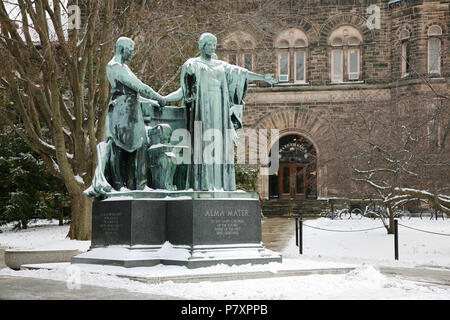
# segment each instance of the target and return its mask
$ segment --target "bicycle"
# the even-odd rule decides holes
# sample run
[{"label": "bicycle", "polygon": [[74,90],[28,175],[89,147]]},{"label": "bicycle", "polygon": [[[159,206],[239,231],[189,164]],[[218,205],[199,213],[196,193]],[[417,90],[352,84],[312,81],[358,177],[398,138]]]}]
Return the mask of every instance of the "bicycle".
[{"label": "bicycle", "polygon": [[[411,219],[411,214],[408,210],[402,209],[398,209],[393,212],[394,218],[397,218],[401,220],[406,219]],[[389,219],[388,209],[387,206],[375,206],[375,210],[379,217],[386,219]]]},{"label": "bicycle", "polygon": [[439,210],[433,210],[433,208],[431,205],[430,207],[421,211],[420,215],[420,219],[425,219],[434,220],[432,219],[438,220],[439,216],[440,218],[441,216],[442,220],[448,219],[448,215],[446,213]]},{"label": "bicycle", "polygon": [[[355,216],[356,218],[361,219],[362,217],[366,217],[375,219],[379,217],[386,219],[390,218],[389,217],[387,207],[378,205],[372,203],[365,207],[364,212],[360,209],[356,208],[351,211],[351,215]],[[411,213],[407,210],[399,209],[394,211],[394,218],[398,218],[402,220],[405,219],[411,219]]]},{"label": "bicycle", "polygon": [[405,219],[411,219],[411,214],[409,210],[399,209],[394,211],[394,218],[398,218],[402,220]]},{"label": "bicycle", "polygon": [[374,218],[374,220],[377,216],[377,214],[375,210],[375,206],[374,204],[370,204],[366,206],[365,205],[364,211],[359,208],[354,208],[350,213],[350,218],[354,217],[353,216],[357,219],[361,219],[364,217],[370,218]]},{"label": "bicycle", "polygon": [[338,209],[334,211],[330,211],[328,208],[327,210],[325,210],[320,213],[320,217],[323,217],[332,219],[332,220],[336,218],[343,219],[343,218],[348,219],[349,219],[350,214],[348,210],[349,209]]}]

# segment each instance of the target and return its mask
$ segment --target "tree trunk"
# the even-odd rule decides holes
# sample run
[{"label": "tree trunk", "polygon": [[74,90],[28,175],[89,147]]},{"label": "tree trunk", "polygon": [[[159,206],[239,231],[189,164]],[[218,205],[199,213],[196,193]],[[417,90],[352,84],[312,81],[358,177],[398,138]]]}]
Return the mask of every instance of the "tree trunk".
[{"label": "tree trunk", "polygon": [[386,228],[387,230],[387,234],[394,234],[394,220],[392,216],[392,220],[390,216],[389,220],[389,224]]},{"label": "tree trunk", "polygon": [[387,207],[388,209],[389,219],[389,223],[387,229],[387,233],[390,234],[394,234],[394,212],[389,203]]},{"label": "tree trunk", "polygon": [[63,226],[64,222],[63,210],[64,209],[60,208],[59,217],[59,226]]},{"label": "tree trunk", "polygon": [[71,196],[71,220],[70,229],[68,235],[69,239],[84,240],[91,240],[92,218],[92,200],[81,193],[73,194]]}]

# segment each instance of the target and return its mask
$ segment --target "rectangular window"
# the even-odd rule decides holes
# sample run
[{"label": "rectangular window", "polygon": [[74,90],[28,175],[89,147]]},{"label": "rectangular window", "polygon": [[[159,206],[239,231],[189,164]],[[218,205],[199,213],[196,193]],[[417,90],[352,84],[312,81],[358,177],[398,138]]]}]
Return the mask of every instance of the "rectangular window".
[{"label": "rectangular window", "polygon": [[337,50],[333,50],[332,53],[332,82],[343,82],[343,52],[342,48]]},{"label": "rectangular window", "polygon": [[348,52],[348,74],[349,80],[358,80],[359,78],[359,68],[360,70],[359,63],[360,65],[359,58],[360,58],[358,49],[349,49]]},{"label": "rectangular window", "polygon": [[290,192],[290,167],[285,167],[283,168],[282,177],[282,183],[283,189],[282,187],[283,193],[284,194],[289,194]]},{"label": "rectangular window", "polygon": [[233,65],[236,65],[237,63],[236,54],[231,54],[227,57],[229,58],[228,62]]},{"label": "rectangular window", "polygon": [[304,168],[302,167],[296,167],[296,182],[297,188],[296,193],[299,194],[303,194],[305,193],[304,186]]},{"label": "rectangular window", "polygon": [[253,67],[253,54],[249,53],[245,53],[244,56],[244,68],[248,69],[246,70],[252,71]]},{"label": "rectangular window", "polygon": [[431,73],[440,73],[440,40],[438,39],[430,39],[428,43],[428,72]]},{"label": "rectangular window", "polygon": [[282,81],[288,81],[289,79],[289,53],[287,52],[281,52],[279,55],[279,80]]},{"label": "rectangular window", "polygon": [[410,68],[410,54],[409,43],[408,41],[404,41],[402,44],[402,50],[401,65],[401,69],[402,77],[406,76],[409,74]]},{"label": "rectangular window", "polygon": [[295,81],[298,82],[305,82],[305,52],[301,51],[302,52],[296,52],[295,54],[296,58],[295,71]]}]

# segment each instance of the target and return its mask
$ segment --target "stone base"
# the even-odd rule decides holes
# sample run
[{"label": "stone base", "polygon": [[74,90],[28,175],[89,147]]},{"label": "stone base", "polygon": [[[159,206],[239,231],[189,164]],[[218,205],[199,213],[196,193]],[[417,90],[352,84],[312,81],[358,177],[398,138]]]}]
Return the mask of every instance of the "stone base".
[{"label": "stone base", "polygon": [[162,246],[141,247],[125,246],[108,246],[100,248],[92,248],[87,252],[71,258],[71,263],[88,264],[95,264],[128,267],[150,267],[161,263],[160,258],[160,250]]},{"label": "stone base", "polygon": [[118,266],[129,268],[134,267],[151,267],[159,264],[184,266],[191,268],[207,267],[219,264],[233,265],[252,264],[263,264],[273,262],[281,262],[282,259],[280,255],[267,249],[261,244],[257,245],[243,244],[232,246],[174,246],[167,242],[166,244],[158,249],[150,248],[139,248],[115,246],[110,246],[103,248],[94,248],[85,253],[72,257],[71,263],[88,264],[96,264]]},{"label": "stone base", "polygon": [[59,249],[55,250],[43,249],[26,250],[16,249],[7,249],[5,252],[5,264],[10,268],[18,271],[21,267],[21,265],[28,264],[52,263],[67,262],[71,261],[72,257],[80,253],[80,251],[76,249]]},{"label": "stone base", "polygon": [[239,192],[233,193],[233,198],[206,197],[206,192],[198,192],[202,196],[195,195],[191,198],[184,195],[179,198],[158,198],[153,192],[150,198],[111,198],[101,201],[95,201],[93,206],[92,243],[89,251],[72,258],[72,263],[89,263],[131,267],[152,266],[158,264],[183,265],[192,268],[209,266],[222,263],[230,265],[237,264],[281,262],[281,256],[265,248],[261,240],[261,221],[259,203],[253,194]]}]

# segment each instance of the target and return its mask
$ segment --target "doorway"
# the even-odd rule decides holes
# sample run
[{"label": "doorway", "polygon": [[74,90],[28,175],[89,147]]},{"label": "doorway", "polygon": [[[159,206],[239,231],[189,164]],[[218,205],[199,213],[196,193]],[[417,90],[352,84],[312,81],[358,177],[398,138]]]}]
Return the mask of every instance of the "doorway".
[{"label": "doorway", "polygon": [[306,165],[301,163],[281,163],[279,172],[280,172],[279,176],[280,194],[280,199],[286,199],[297,200],[306,199],[306,188],[307,184],[306,169]]},{"label": "doorway", "polygon": [[279,147],[278,152],[279,166],[275,174],[269,176],[269,199],[301,200],[317,198],[317,162],[316,151],[312,143],[304,137],[299,135],[287,135],[279,139]]}]

